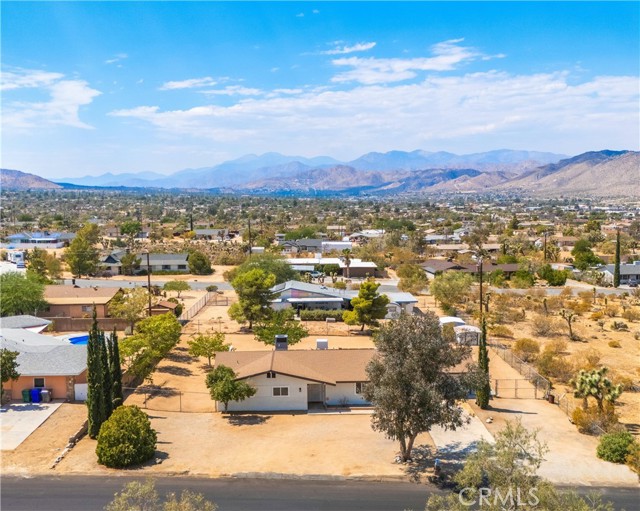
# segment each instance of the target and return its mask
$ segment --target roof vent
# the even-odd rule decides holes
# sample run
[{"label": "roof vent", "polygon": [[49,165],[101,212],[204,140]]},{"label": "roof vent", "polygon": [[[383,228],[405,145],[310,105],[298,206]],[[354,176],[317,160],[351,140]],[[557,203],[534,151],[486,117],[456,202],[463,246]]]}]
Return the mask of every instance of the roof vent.
[{"label": "roof vent", "polygon": [[275,335],[275,349],[278,350],[287,350],[288,348],[288,336],[285,334],[279,334]]}]

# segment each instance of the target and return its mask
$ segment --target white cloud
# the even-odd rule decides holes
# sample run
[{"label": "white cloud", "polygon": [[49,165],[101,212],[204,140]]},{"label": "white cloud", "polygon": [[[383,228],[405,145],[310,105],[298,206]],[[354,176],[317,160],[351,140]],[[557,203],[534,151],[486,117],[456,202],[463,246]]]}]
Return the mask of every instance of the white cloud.
[{"label": "white cloud", "polygon": [[456,39],[437,43],[431,47],[432,56],[408,59],[390,58],[366,58],[354,57],[334,59],[331,63],[340,67],[351,67],[351,70],[340,73],[332,78],[332,82],[359,82],[364,84],[387,83],[402,81],[415,78],[419,71],[449,71],[455,69],[460,64],[486,57],[473,48],[459,45],[463,39]]},{"label": "white cloud", "polygon": [[[123,60],[128,58],[128,55],[125,53],[121,53],[117,54],[113,57],[104,61],[105,64],[112,64],[117,63]],[[120,67],[122,66],[117,66]]]},{"label": "white cloud", "polygon": [[297,15],[295,16],[300,18],[305,16],[304,13],[301,12],[302,13],[295,14]]},{"label": "white cloud", "polygon": [[225,95],[232,96],[236,95],[245,96],[251,96],[260,95],[264,92],[259,89],[245,87],[237,85],[232,86],[228,86],[223,89],[202,90],[197,92],[204,94],[211,95]]},{"label": "white cloud", "polygon": [[315,14],[319,14],[321,12],[317,9],[315,9],[311,11],[313,12],[311,13]]},{"label": "white cloud", "polygon": [[79,115],[80,107],[90,104],[101,92],[90,87],[86,81],[75,79],[65,79],[63,74],[24,69],[16,69],[3,74],[3,89],[9,91],[21,88],[30,88],[39,89],[49,95],[48,101],[27,101],[11,100],[9,95],[5,94],[2,119],[3,125],[9,128],[34,128],[46,125],[61,125],[87,129],[92,129],[92,126],[80,120]]},{"label": "white cloud", "polygon": [[173,81],[165,82],[158,90],[172,90],[204,87],[217,85],[218,81],[210,77],[204,77],[202,78],[198,78],[188,79],[180,81]]},{"label": "white cloud", "polygon": [[350,53],[366,51],[371,49],[376,46],[376,42],[361,42],[363,43],[358,43],[352,46],[345,46],[347,45],[341,47],[336,45],[336,47],[332,49],[320,52],[320,54],[329,55],[349,54]]},{"label": "white cloud", "polygon": [[272,151],[355,156],[352,151],[428,148],[468,151],[499,147],[529,147],[568,153],[590,148],[607,146],[637,148],[639,137],[637,119],[638,92],[636,76],[600,77],[578,84],[570,82],[568,73],[517,75],[494,71],[456,76],[429,76],[420,83],[358,86],[348,90],[315,89],[293,94],[267,94],[261,97],[245,98],[229,106],[210,105],[166,112],[155,105],[111,112],[113,116],[136,119],[151,124],[166,136],[192,137],[225,144],[226,150],[240,154],[250,151]]}]

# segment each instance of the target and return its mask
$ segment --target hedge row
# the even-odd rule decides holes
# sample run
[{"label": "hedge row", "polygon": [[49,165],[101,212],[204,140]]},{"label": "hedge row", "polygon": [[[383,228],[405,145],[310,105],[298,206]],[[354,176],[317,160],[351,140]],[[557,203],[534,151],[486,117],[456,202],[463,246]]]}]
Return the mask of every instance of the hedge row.
[{"label": "hedge row", "polygon": [[337,321],[342,321],[342,315],[344,311],[340,310],[300,310],[300,316],[301,320],[306,321],[324,321],[328,318],[333,318]]}]

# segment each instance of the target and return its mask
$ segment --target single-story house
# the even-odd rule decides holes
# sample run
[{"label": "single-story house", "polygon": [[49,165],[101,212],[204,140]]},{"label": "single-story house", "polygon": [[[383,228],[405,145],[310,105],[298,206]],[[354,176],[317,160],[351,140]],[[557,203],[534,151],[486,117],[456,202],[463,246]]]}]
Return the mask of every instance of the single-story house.
[{"label": "single-story house", "polygon": [[[243,401],[234,401],[229,403],[227,411],[305,411],[316,406],[360,406],[369,404],[362,394],[367,381],[366,367],[375,353],[375,349],[305,350],[278,350],[269,351],[235,351],[218,353],[215,360],[216,366],[223,365],[233,368],[239,380],[243,380],[255,387],[257,391],[254,396]],[[223,405],[218,402],[217,411],[223,411]]]},{"label": "single-story house", "polygon": [[379,238],[383,237],[385,233],[385,229],[366,229],[359,232],[352,233],[348,237],[349,241],[361,244],[366,243],[371,239]]},{"label": "single-story house", "polygon": [[224,241],[230,239],[229,234],[229,230],[226,228],[222,229],[194,229],[195,239],[209,240]]},{"label": "single-story house", "polygon": [[10,248],[28,249],[37,248],[46,248],[53,249],[68,246],[69,242],[75,238],[75,233],[66,233],[42,231],[44,232],[23,232],[10,235],[5,237],[5,247]]},{"label": "single-story house", "polygon": [[[629,264],[620,264],[620,285],[631,285],[635,286],[640,285],[640,260]],[[609,264],[599,268],[599,271],[603,273],[605,282],[612,285],[613,281],[615,266],[614,264]]]},{"label": "single-story house", "polygon": [[[349,310],[351,300],[359,295],[357,290],[341,290],[321,285],[295,281],[288,281],[284,283],[274,286],[271,290],[276,297],[272,302],[272,307],[277,310],[291,307],[300,310]],[[388,312],[386,319],[392,319],[397,317],[403,312],[409,314],[413,312],[414,305],[418,303],[417,298],[410,293],[404,292],[385,292],[391,302],[387,305]]]},{"label": "single-story house", "polygon": [[362,278],[370,276],[375,276],[377,268],[376,263],[369,261],[363,261],[357,258],[351,258],[348,268],[344,259],[340,257],[323,257],[317,253],[315,257],[305,258],[289,258],[284,260],[294,267],[307,267],[321,265],[337,265],[340,269],[341,275],[353,278]]},{"label": "single-story house", "polygon": [[42,315],[46,317],[61,317],[82,318],[91,317],[95,305],[98,318],[104,318],[109,317],[108,305],[117,294],[122,292],[120,288],[105,288],[91,287],[83,288],[71,286],[58,285],[45,286],[44,299],[49,305]]},{"label": "single-story house", "polygon": [[169,312],[174,313],[179,304],[165,300],[162,300],[153,305],[152,304],[151,313],[153,315],[159,315],[164,314]]},{"label": "single-story house", "polygon": [[[22,398],[22,390],[36,388],[44,388],[51,389],[53,399],[63,398],[72,401],[86,398],[86,394],[82,387],[86,390],[87,356],[87,346],[80,344],[75,345],[60,339],[28,331],[23,329],[3,328],[0,334],[0,347],[19,353],[17,360],[20,377],[14,381],[10,381],[4,385],[5,391],[10,393],[12,399],[17,400]],[[78,394],[76,386],[80,386]]]},{"label": "single-story house", "polygon": [[[178,273],[188,273],[188,259],[189,253],[179,254],[161,254],[151,253],[149,256],[149,265],[152,273],[162,271],[169,271]],[[121,259],[127,252],[123,250],[117,250],[103,256],[100,262],[100,267],[114,275],[122,274],[122,264]],[[147,255],[142,253],[136,255],[140,261],[139,270],[147,270]]]},{"label": "single-story house", "polygon": [[559,248],[569,248],[574,247],[579,238],[574,236],[560,236],[556,237],[553,237],[552,240]]},{"label": "single-story house", "polygon": [[29,315],[20,315],[16,316],[0,317],[0,329],[5,329],[9,328],[14,329],[22,329],[36,333],[40,333],[52,323],[49,320]]},{"label": "single-story house", "polygon": [[[431,259],[420,265],[427,274],[427,276],[432,278],[441,273],[448,271],[459,271],[476,276],[479,271],[478,265],[474,263],[470,264],[467,263],[463,264],[440,259]],[[485,276],[497,270],[501,270],[507,279],[510,279],[513,274],[519,270],[519,264],[497,264],[485,262],[482,269]]]}]

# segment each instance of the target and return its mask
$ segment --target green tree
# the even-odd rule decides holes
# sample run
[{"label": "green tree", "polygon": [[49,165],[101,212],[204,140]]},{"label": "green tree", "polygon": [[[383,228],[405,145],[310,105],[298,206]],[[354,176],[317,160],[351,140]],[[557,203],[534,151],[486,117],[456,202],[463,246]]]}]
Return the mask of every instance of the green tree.
[{"label": "green tree", "polygon": [[253,255],[251,258],[247,258],[241,265],[227,274],[229,281],[233,281],[236,277],[253,269],[260,269],[275,276],[275,284],[280,284],[290,280],[296,280],[298,275],[288,262],[280,255],[266,253]]},{"label": "green tree", "polygon": [[132,329],[137,322],[148,315],[149,291],[144,288],[133,288],[115,296],[109,305],[108,311],[111,316],[129,321]]},{"label": "green tree", "polygon": [[415,294],[421,293],[424,289],[428,287],[428,280],[425,271],[419,266],[415,264],[403,264],[397,269],[397,274],[400,279],[398,284],[398,288],[403,291]]},{"label": "green tree", "polygon": [[208,365],[211,366],[212,358],[215,358],[216,353],[223,351],[228,351],[230,346],[225,343],[225,336],[223,332],[212,333],[214,332],[205,335],[199,334],[192,340],[188,341],[190,355],[196,357],[206,357],[208,360]]},{"label": "green tree", "polygon": [[35,280],[39,280],[44,283],[50,283],[48,272],[46,259],[47,253],[45,250],[36,247],[31,251],[27,253],[27,274]]},{"label": "green tree", "polygon": [[270,302],[273,296],[271,289],[275,284],[276,280],[275,275],[268,273],[258,268],[250,270],[235,277],[231,283],[237,294],[239,300],[229,308],[229,316],[240,323],[249,322],[249,329],[252,329],[254,323],[268,320],[272,313]]},{"label": "green tree", "polygon": [[176,317],[171,313],[167,313],[146,318],[137,323],[135,329],[135,334],[144,337],[147,341],[148,346],[155,356],[159,357],[163,357],[173,348],[180,338],[182,327]]},{"label": "green tree", "polygon": [[485,376],[480,380],[480,384],[476,391],[476,404],[482,409],[486,409],[489,407],[489,403],[491,390],[489,376],[489,360],[487,346],[487,334],[486,319],[483,317],[481,327],[481,335],[479,347],[478,362],[479,369]]},{"label": "green tree", "polygon": [[584,271],[590,267],[602,264],[602,260],[594,254],[591,243],[585,239],[579,239],[576,243],[571,253],[574,258],[574,266],[578,269]]},{"label": "green tree", "polygon": [[123,255],[120,260],[121,261],[122,273],[125,275],[132,275],[140,268],[141,260],[142,259],[135,254],[130,252]]},{"label": "green tree", "polygon": [[99,263],[99,253],[95,246],[99,240],[99,229],[97,225],[91,223],[87,223],[76,233],[76,237],[72,240],[69,246],[65,251],[65,259],[73,276],[79,277],[96,273]]},{"label": "green tree", "polygon": [[469,390],[478,387],[478,379],[483,377],[477,370],[469,367],[467,372],[454,375],[450,371],[470,356],[471,348],[462,344],[450,344],[443,336],[438,317],[429,310],[424,316],[405,315],[384,325],[375,335],[377,353],[367,367],[369,382],[365,387],[364,396],[374,407],[372,426],[374,430],[382,432],[390,439],[399,441],[402,461],[410,460],[414,441],[420,433],[428,432],[437,424],[452,430],[464,423],[463,412],[456,402],[466,398]]},{"label": "green tree", "polygon": [[108,339],[109,370],[111,377],[111,396],[112,408],[115,409],[123,404],[124,395],[123,397],[122,377],[121,362],[119,348],[119,342],[115,326],[114,329]]},{"label": "green tree", "polygon": [[88,410],[88,433],[90,437],[94,439],[97,437],[101,427],[108,417],[107,412],[107,406],[105,402],[105,390],[104,386],[105,380],[103,374],[104,369],[101,351],[105,342],[104,335],[98,326],[96,309],[94,307],[93,314],[93,320],[89,335],[87,346],[87,396],[86,403]]},{"label": "green tree", "polygon": [[212,399],[223,403],[225,412],[226,412],[230,401],[242,401],[255,395],[256,389],[248,383],[236,379],[236,375],[232,368],[223,365],[219,365],[206,375],[206,385],[209,390]]},{"label": "green tree", "polygon": [[154,457],[157,439],[157,434],[152,428],[148,417],[141,409],[135,406],[121,406],[116,409],[108,420],[104,422],[98,434],[96,452],[99,464],[112,468],[124,468],[143,463]]},{"label": "green tree", "polygon": [[112,378],[109,355],[109,348],[108,346],[109,342],[103,331],[100,331],[101,336],[100,351],[100,359],[102,382],[101,387],[103,394],[102,400],[104,409],[104,415],[105,419],[109,417],[113,411],[113,401],[112,390],[113,388],[111,376]]},{"label": "green tree", "polygon": [[614,264],[613,287],[618,288],[620,284],[620,262],[621,257],[620,242],[620,230],[617,228],[616,237],[615,260]]},{"label": "green tree", "polygon": [[2,402],[2,398],[4,394],[4,384],[12,380],[16,380],[20,377],[20,373],[18,371],[18,366],[17,357],[19,356],[19,352],[12,351],[3,347],[0,351],[0,373],[1,377],[0,392],[0,402]]},{"label": "green tree", "polygon": [[192,290],[188,282],[180,280],[175,280],[164,283],[163,290],[168,291],[173,291],[177,292],[177,297],[180,298],[180,294],[184,291]]},{"label": "green tree", "polygon": [[191,274],[198,275],[211,275],[214,271],[211,266],[211,262],[208,256],[203,253],[199,251],[194,251],[189,254],[188,261],[189,270]]},{"label": "green tree", "polygon": [[604,404],[607,402],[613,405],[620,396],[622,392],[622,384],[614,385],[610,379],[605,376],[608,372],[608,367],[602,367],[591,371],[581,370],[570,382],[574,389],[574,396],[583,399],[583,409],[588,411],[588,398],[593,397],[596,401],[600,413],[604,414]]},{"label": "green tree", "polygon": [[40,281],[29,276],[25,276],[18,272],[8,272],[0,275],[0,288],[1,292],[0,303],[0,316],[8,316],[28,314],[33,315],[46,308],[48,304],[43,298],[44,292],[44,284]]},{"label": "green tree", "polygon": [[455,493],[429,496],[425,511],[462,511],[479,508],[494,511],[514,510],[529,511],[543,510],[548,511],[614,511],[614,507],[609,503],[603,503],[600,495],[594,494],[584,498],[573,492],[562,491],[536,474],[548,449],[537,437],[537,432],[529,432],[522,425],[520,419],[507,423],[504,429],[495,435],[495,444],[481,439],[476,450],[467,457],[461,470],[455,475],[454,480],[458,488],[464,489]]},{"label": "green tree", "polygon": [[346,278],[349,279],[350,277],[350,267],[352,260],[352,250],[347,248],[346,248],[341,251],[341,259],[343,262],[346,268]]},{"label": "green tree", "polygon": [[268,345],[273,345],[275,342],[275,335],[283,334],[288,336],[288,344],[296,344],[309,335],[308,330],[303,326],[301,322],[294,319],[294,312],[291,308],[273,312],[269,319],[265,322],[260,324],[255,327],[254,331],[256,339]]},{"label": "green tree", "polygon": [[430,287],[430,291],[436,300],[446,307],[452,307],[460,302],[468,295],[474,280],[470,274],[450,271],[436,276],[431,283]]},{"label": "green tree", "polygon": [[141,232],[142,226],[140,222],[131,220],[123,222],[120,227],[120,234],[126,237],[128,246],[131,251],[134,249],[135,239],[137,235]]},{"label": "green tree", "polygon": [[115,499],[106,506],[104,511],[216,511],[217,507],[214,503],[206,500],[202,494],[190,492],[189,490],[184,490],[179,497],[172,493],[168,494],[164,503],[161,503],[159,496],[155,488],[155,484],[153,480],[149,479],[144,482],[133,481],[126,484],[121,492],[115,494]]},{"label": "green tree", "polygon": [[364,331],[365,326],[372,327],[378,326],[378,320],[384,318],[387,313],[387,306],[390,302],[389,298],[385,295],[380,295],[377,291],[381,284],[368,280],[362,283],[360,287],[358,296],[351,299],[351,305],[354,309],[343,312],[343,321],[349,325],[361,325],[361,331]]}]

